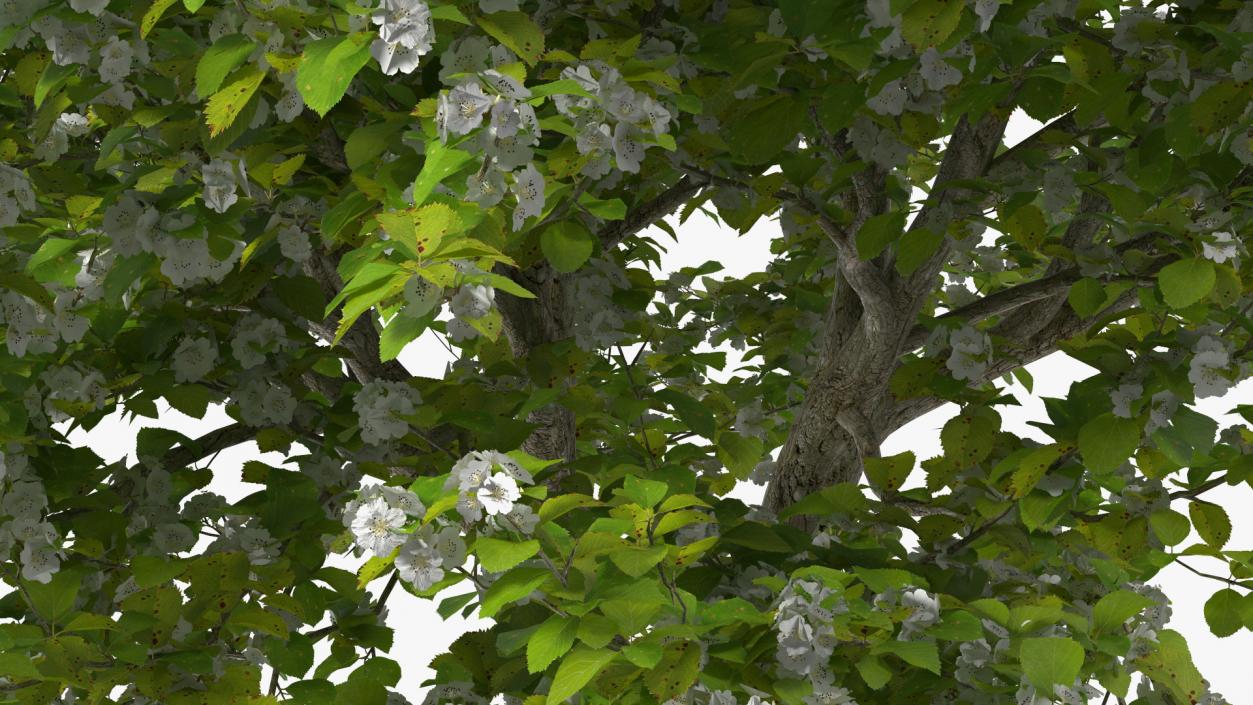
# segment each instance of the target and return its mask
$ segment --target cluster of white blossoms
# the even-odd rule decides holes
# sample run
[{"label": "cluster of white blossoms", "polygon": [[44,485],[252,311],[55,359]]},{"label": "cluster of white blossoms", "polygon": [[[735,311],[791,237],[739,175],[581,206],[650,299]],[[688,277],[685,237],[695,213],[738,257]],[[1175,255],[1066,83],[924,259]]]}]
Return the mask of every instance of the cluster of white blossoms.
[{"label": "cluster of white blossoms", "polygon": [[48,354],[56,351],[58,336],[53,318],[45,309],[21,294],[14,291],[7,291],[0,295],[0,322],[6,326],[6,345],[9,353],[16,357],[22,357],[28,354]]},{"label": "cluster of white blossoms", "polygon": [[382,0],[380,6],[371,12],[371,21],[378,26],[378,38],[371,44],[370,51],[385,75],[409,74],[417,69],[421,57],[430,52],[435,36],[429,6],[422,0]]},{"label": "cluster of white blossoms", "polygon": [[204,555],[220,552],[240,551],[246,554],[251,565],[265,565],[270,563],[281,554],[281,544],[261,525],[256,517],[226,516],[212,524],[218,537],[205,548]]},{"label": "cluster of white blossoms", "polygon": [[589,259],[567,282],[567,318],[576,343],[582,350],[597,351],[612,347],[626,338],[623,329],[628,312],[613,301],[614,291],[630,288],[630,283],[621,267],[608,258],[597,257]]},{"label": "cluster of white blossoms", "polygon": [[42,161],[48,162],[57,160],[69,150],[69,138],[85,136],[89,130],[89,122],[86,116],[78,113],[62,113],[52,125],[42,142],[35,147],[33,151],[34,156]]},{"label": "cluster of white blossoms", "polygon": [[155,253],[161,260],[161,271],[175,286],[183,288],[197,284],[220,282],[233,268],[243,252],[243,242],[231,239],[223,239],[219,242],[229,250],[224,258],[219,258],[215,251],[222,248],[210,248],[207,231],[192,213],[175,211],[163,215],[142,200],[143,196],[137,192],[126,192],[105,210],[102,226],[114,254],[127,257],[143,252]]},{"label": "cluster of white blossoms", "polygon": [[401,438],[409,432],[409,423],[404,417],[413,415],[421,401],[420,393],[411,386],[397,381],[375,380],[365,384],[354,396],[353,407],[359,418],[362,440],[370,445]]},{"label": "cluster of white blossoms", "polygon": [[232,354],[245,370],[264,364],[268,355],[279,351],[288,344],[282,323],[274,319],[250,313],[241,318],[236,325],[231,341]]},{"label": "cluster of white blossoms", "polygon": [[1190,362],[1188,378],[1193,385],[1196,398],[1220,396],[1226,393],[1233,383],[1226,375],[1226,369],[1230,363],[1229,352],[1221,339],[1210,335],[1204,335],[1199,338],[1193,346],[1194,354]]},{"label": "cluster of white blossoms", "polygon": [[244,382],[233,394],[233,398],[237,402],[242,422],[254,427],[260,427],[270,425],[284,425],[291,422],[298,403],[286,385],[264,376],[256,376]]},{"label": "cluster of white blossoms", "polygon": [[207,336],[203,337],[184,336],[174,351],[172,366],[176,382],[181,384],[198,382],[214,369],[217,362],[217,346],[213,339]]},{"label": "cluster of white blossoms", "polygon": [[553,96],[558,112],[570,118],[577,133],[576,147],[580,153],[590,158],[581,170],[582,175],[595,179],[605,176],[614,165],[623,172],[638,173],[647,148],[652,145],[647,135],[658,136],[669,132],[672,115],[668,108],[652,96],[632,88],[618,70],[601,61],[592,61],[562,70],[561,78],[576,81],[591,96],[561,95]]},{"label": "cluster of white blossoms", "polygon": [[68,413],[62,406],[94,410],[103,406],[106,397],[105,380],[102,374],[96,370],[85,371],[78,366],[51,366],[40,375],[40,380],[47,389],[47,393],[43,397],[43,411],[51,422],[56,423],[70,418],[72,414]]},{"label": "cluster of white blossoms", "polygon": [[991,342],[989,337],[985,332],[969,325],[963,325],[963,327],[950,331],[948,340],[952,350],[945,364],[954,377],[960,380],[977,380],[985,374],[990,364]]},{"label": "cluster of white blossoms", "polygon": [[[706,686],[698,682],[684,693],[664,702],[662,705],[740,705],[740,701],[731,690],[711,690]],[[744,705],[773,705],[772,701],[764,699],[768,694],[762,691],[758,691],[748,686],[744,686],[750,693]],[[833,701],[838,705],[839,701]]]},{"label": "cluster of white blossoms", "polygon": [[780,594],[775,617],[775,627],[778,631],[776,657],[781,671],[810,680],[814,692],[804,700],[809,704],[856,705],[847,690],[836,686],[829,662],[838,641],[833,624],[835,615],[847,611],[847,606],[836,592],[817,581],[791,579]]},{"label": "cluster of white blossoms", "polygon": [[56,529],[43,519],[47,505],[47,497],[42,483],[30,473],[25,456],[18,452],[0,453],[0,488],[8,481],[7,490],[0,489],[0,513],[9,517],[0,527],[0,553],[7,556],[15,541],[22,545],[19,557],[22,576],[25,580],[47,583],[60,568],[62,553],[56,545],[59,539]]},{"label": "cluster of white blossoms", "polygon": [[521,82],[511,76],[489,68],[463,79],[451,90],[440,95],[435,117],[442,141],[447,141],[450,135],[467,135],[485,125],[478,138],[485,161],[483,167],[467,178],[465,198],[486,208],[498,204],[506,194],[505,175],[509,174],[514,182],[509,189],[518,201],[513,216],[513,228],[518,231],[527,218],[540,216],[545,203],[545,184],[542,176],[532,163],[534,146],[539,142],[540,128],[534,108],[526,101],[533,95]]},{"label": "cluster of white blossoms", "polygon": [[535,525],[529,520],[529,508],[522,509],[523,505],[515,504],[521,497],[520,483],[525,485],[533,483],[533,477],[509,456],[494,450],[469,452],[455,463],[443,489],[450,490],[455,488],[458,492],[457,510],[466,521],[476,522],[482,520],[484,513],[492,517],[504,516],[500,521],[509,521],[516,513],[523,524]]},{"label": "cluster of white blossoms", "polygon": [[242,159],[234,162],[225,159],[215,158],[201,166],[203,186],[202,198],[206,206],[217,213],[223,213],[239,200],[237,191],[241,186],[247,195],[247,179],[245,169],[245,163]]},{"label": "cluster of white blossoms", "polygon": [[[36,197],[28,179],[22,172],[7,165],[0,165],[0,228],[15,225],[23,211],[33,210],[36,206]],[[0,235],[0,244],[4,244],[5,238]]]},{"label": "cluster of white blossoms", "polygon": [[914,150],[896,137],[892,130],[882,128],[871,119],[863,115],[858,114],[848,132],[849,141],[859,155],[886,170],[890,170],[904,164]]},{"label": "cluster of white blossoms", "polygon": [[444,578],[445,571],[461,566],[466,559],[466,546],[458,528],[451,525],[437,531],[433,525],[421,526],[408,532],[405,527],[413,520],[422,518],[427,510],[417,496],[409,490],[392,486],[372,485],[361,490],[357,497],[344,507],[343,523],[351,530],[357,547],[375,556],[386,557],[395,552],[395,565],[401,578],[419,590],[426,590]]}]

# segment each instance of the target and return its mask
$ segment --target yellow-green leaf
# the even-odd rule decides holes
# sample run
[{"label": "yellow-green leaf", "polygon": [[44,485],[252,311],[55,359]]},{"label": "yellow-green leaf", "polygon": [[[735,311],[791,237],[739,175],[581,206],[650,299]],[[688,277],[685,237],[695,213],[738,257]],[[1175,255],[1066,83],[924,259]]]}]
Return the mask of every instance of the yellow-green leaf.
[{"label": "yellow-green leaf", "polygon": [[256,92],[265,76],[265,72],[254,68],[247,71],[241,77],[227,85],[209,98],[205,111],[205,117],[211,136],[215,137],[230,127],[251,98]]}]

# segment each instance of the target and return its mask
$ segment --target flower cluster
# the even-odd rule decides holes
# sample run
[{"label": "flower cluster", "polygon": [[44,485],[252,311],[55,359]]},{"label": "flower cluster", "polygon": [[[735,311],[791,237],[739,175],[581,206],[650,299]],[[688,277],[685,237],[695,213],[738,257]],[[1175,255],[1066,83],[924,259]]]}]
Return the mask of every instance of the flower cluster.
[{"label": "flower cluster", "polygon": [[630,284],[621,268],[611,260],[597,257],[590,259],[568,281],[568,320],[577,345],[582,349],[590,351],[606,349],[622,341],[624,337],[623,329],[628,313],[613,300],[615,291],[629,288]]},{"label": "flower cluster", "polygon": [[[142,200],[143,196],[137,192],[127,192],[106,209],[103,222],[104,233],[109,236],[111,249],[118,255],[130,256],[143,252],[155,253],[162,261],[160,270],[176,286],[182,288],[205,282],[220,282],[231,270],[242,254],[244,244],[237,240],[221,238],[218,243],[224,247],[210,248],[206,228],[191,212],[174,211],[163,215]],[[226,250],[224,258],[219,258],[217,252]]]},{"label": "flower cluster", "polygon": [[778,631],[776,657],[781,671],[797,676],[809,678],[814,686],[814,693],[833,689],[832,677],[829,662],[838,641],[832,624],[835,614],[846,611],[847,607],[836,592],[817,581],[792,579],[780,594],[775,617],[775,627]]},{"label": "flower cluster", "polygon": [[372,485],[362,489],[354,499],[344,506],[343,523],[352,533],[356,544],[361,548],[377,556],[386,556],[406,541],[406,535],[401,531],[411,518],[421,518],[425,513],[425,507],[417,496],[406,489],[382,485]]},{"label": "flower cluster", "polygon": [[672,118],[670,111],[655,98],[632,88],[617,69],[597,60],[563,69],[562,78],[575,81],[589,96],[559,95],[554,98],[558,111],[570,118],[577,133],[575,144],[580,154],[588,158],[580,173],[592,178],[604,177],[613,165],[623,172],[638,173],[649,143],[647,135],[660,135],[668,132]]},{"label": "flower cluster", "polygon": [[476,522],[482,520],[484,513],[493,517],[500,515],[512,516],[522,505],[514,505],[521,496],[519,483],[530,484],[534,481],[532,476],[510,457],[496,450],[473,451],[465,455],[454,464],[444,489],[450,490],[455,488],[458,492],[457,510],[466,521]]},{"label": "flower cluster", "polygon": [[405,383],[385,380],[375,380],[365,384],[354,396],[353,407],[359,418],[362,440],[370,445],[401,438],[409,431],[409,423],[403,418],[414,414],[422,399],[418,391]]},{"label": "flower cluster", "polygon": [[1194,386],[1195,397],[1201,398],[1224,395],[1232,385],[1232,380],[1225,375],[1226,369],[1230,362],[1229,353],[1221,339],[1206,335],[1199,338],[1193,347],[1194,355],[1190,362],[1188,378]]},{"label": "flower cluster", "polygon": [[982,377],[986,372],[990,363],[991,341],[987,334],[973,326],[965,325],[949,333],[949,340],[952,350],[945,365],[956,379],[973,381]]},{"label": "flower cluster", "polygon": [[371,13],[371,21],[378,26],[378,38],[373,41],[370,48],[371,55],[378,61],[380,68],[385,75],[409,74],[417,69],[421,57],[430,52],[435,38],[430,9],[424,0],[382,0],[380,7]]},{"label": "flower cluster", "polygon": [[62,553],[56,545],[58,534],[55,528],[43,518],[48,503],[43,484],[29,472],[24,456],[19,453],[0,453],[2,472],[0,481],[9,480],[8,490],[0,490],[0,513],[9,517],[0,527],[0,553],[7,556],[15,541],[22,544],[19,559],[22,576],[25,580],[47,583],[60,568]]}]

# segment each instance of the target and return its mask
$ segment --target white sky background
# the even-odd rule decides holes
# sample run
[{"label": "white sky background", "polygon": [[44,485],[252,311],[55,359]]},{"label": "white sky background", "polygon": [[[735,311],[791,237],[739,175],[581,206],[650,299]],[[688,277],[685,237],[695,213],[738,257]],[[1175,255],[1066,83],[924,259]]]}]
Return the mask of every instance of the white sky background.
[{"label": "white sky background", "polygon": [[[1202,605],[1222,585],[1171,565],[1154,582],[1172,599],[1174,612],[1170,626],[1186,635],[1198,665],[1215,689],[1233,703],[1253,703],[1253,686],[1246,671],[1253,648],[1253,634],[1245,629],[1223,640],[1213,636],[1203,620]],[[743,238],[697,212],[680,228],[678,244],[657,228],[650,233],[668,250],[658,277],[715,257],[725,268],[713,276],[739,277],[757,270],[770,258],[769,241],[778,235],[777,223],[762,220]],[[388,623],[395,628],[395,642],[389,656],[402,664],[405,675],[398,689],[417,703],[423,692],[420,683],[432,674],[424,666],[464,631],[486,623],[455,618],[444,623],[435,611],[435,605],[397,588],[388,601]],[[1064,396],[1069,385],[1094,373],[1093,369],[1058,352],[1027,367],[1034,378],[1034,394],[1016,383],[1009,389],[1023,405],[1000,407],[1004,429],[1043,441],[1050,440],[1026,422],[1047,419],[1041,398]],[[88,445],[109,463],[127,454],[134,461],[135,434],[141,426],[167,426],[194,438],[230,422],[220,408],[212,408],[203,420],[192,419],[164,406],[161,419],[128,426],[113,416],[86,434],[80,430],[71,435],[72,442]],[[911,450],[921,459],[940,455],[939,429],[958,410],[951,404],[911,422],[884,441],[884,455]],[[258,488],[241,482],[240,474],[244,461],[256,459],[278,465],[283,458],[277,453],[261,454],[252,442],[222,452],[213,464],[215,478],[208,488],[234,502]],[[1232,510],[1232,549],[1253,549],[1253,518],[1237,509],[1252,506],[1249,486],[1215,488],[1206,496]],[[403,351],[400,360],[413,374],[440,378],[451,357],[430,331]],[[1238,404],[1253,403],[1253,380],[1246,380],[1223,398],[1202,400],[1197,410],[1219,420],[1220,428],[1244,422],[1229,411]],[[1019,113],[1010,124],[1008,142],[1017,142],[1039,126]],[[734,495],[746,501],[759,501],[764,488],[745,483]],[[1189,563],[1205,572],[1221,572],[1218,562],[1194,556]],[[353,570],[361,561],[332,556],[332,564]],[[729,349],[728,362],[736,365],[740,355]],[[384,581],[377,580],[372,588],[377,594]],[[339,671],[332,679],[341,680],[348,671]],[[1175,508],[1186,513],[1185,503],[1177,502]],[[911,479],[921,481],[921,472]]]}]

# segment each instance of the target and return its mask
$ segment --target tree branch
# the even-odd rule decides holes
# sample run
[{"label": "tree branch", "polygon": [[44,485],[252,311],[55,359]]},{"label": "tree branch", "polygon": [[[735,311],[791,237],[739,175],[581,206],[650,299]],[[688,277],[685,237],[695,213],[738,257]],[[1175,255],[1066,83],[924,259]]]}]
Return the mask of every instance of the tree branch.
[{"label": "tree branch", "polygon": [[610,250],[626,239],[668,215],[706,186],[706,182],[685,174],[674,184],[655,197],[638,205],[629,212],[623,220],[609,222],[598,234],[604,250]]}]

